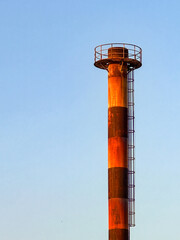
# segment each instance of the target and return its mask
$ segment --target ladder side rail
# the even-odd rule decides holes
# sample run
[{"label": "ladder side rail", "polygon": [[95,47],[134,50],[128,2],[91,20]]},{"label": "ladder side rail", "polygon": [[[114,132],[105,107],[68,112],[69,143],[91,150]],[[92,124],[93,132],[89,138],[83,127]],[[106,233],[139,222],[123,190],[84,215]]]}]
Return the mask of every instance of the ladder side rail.
[{"label": "ladder side rail", "polygon": [[134,150],[135,146],[134,145],[134,101],[134,71],[130,71],[128,74],[128,195],[129,203],[128,201],[129,219],[129,227],[131,227],[135,226],[135,167],[134,163],[135,159]]}]

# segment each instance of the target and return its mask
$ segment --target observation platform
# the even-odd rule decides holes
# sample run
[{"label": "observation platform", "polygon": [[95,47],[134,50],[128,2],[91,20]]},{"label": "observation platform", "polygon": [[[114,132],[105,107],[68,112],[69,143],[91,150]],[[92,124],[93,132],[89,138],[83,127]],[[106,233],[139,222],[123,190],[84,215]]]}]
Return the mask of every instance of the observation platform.
[{"label": "observation platform", "polygon": [[117,63],[121,64],[123,63],[127,64],[128,70],[129,71],[139,68],[142,66],[142,49],[136,45],[124,43],[109,43],[111,44],[106,44],[100,45],[95,48],[94,59],[94,65],[99,68],[102,69],[108,70],[109,63],[110,64]]}]

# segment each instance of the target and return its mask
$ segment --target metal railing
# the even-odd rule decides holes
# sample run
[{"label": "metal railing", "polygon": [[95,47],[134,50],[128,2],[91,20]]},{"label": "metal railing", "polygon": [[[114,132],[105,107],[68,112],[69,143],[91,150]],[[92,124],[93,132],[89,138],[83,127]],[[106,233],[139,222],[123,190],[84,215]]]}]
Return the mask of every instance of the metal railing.
[{"label": "metal railing", "polygon": [[[122,48],[123,51],[122,52],[121,58],[130,60],[140,62],[141,65],[142,61],[142,50],[141,48],[137,46],[132,44],[122,43],[109,43],[111,44],[106,44],[100,45],[95,48],[94,59],[95,63],[96,62],[103,60],[109,59],[108,56],[108,50],[111,48]],[[117,55],[117,53],[112,53],[111,57],[115,58]],[[128,57],[127,54],[127,49],[128,51]]]}]

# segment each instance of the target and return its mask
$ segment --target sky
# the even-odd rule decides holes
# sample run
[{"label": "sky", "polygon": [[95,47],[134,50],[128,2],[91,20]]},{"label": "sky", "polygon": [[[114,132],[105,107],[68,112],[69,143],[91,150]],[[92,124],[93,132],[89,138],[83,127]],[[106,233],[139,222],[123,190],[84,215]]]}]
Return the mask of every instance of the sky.
[{"label": "sky", "polygon": [[166,240],[179,238],[180,190],[179,192],[180,180],[179,174],[180,164],[179,158],[180,154],[179,140],[180,104],[179,98],[180,78],[179,68],[180,64],[180,30],[180,4],[178,0],[166,1],[141,1],[121,1],[93,0],[89,1],[55,0],[33,0],[29,1],[21,0],[0,0],[0,172],[0,240],[77,240],[81,239],[92,240],[108,239],[107,156],[107,72],[94,67],[94,47],[100,44],[115,42],[123,42],[135,44],[141,47],[143,51],[143,64],[141,68],[135,71],[135,95],[136,192],[136,227],[131,230],[132,240]]}]

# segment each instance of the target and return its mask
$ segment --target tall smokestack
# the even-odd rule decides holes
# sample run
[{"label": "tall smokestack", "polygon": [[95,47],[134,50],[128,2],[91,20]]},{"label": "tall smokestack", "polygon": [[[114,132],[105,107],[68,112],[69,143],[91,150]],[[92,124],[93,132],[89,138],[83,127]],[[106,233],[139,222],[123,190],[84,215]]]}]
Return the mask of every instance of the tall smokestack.
[{"label": "tall smokestack", "polygon": [[130,239],[130,227],[135,226],[135,202],[134,159],[135,161],[134,154],[134,85],[133,70],[141,67],[142,57],[142,49],[132,44],[126,44],[121,43],[117,44],[107,44],[101,45],[95,48],[95,61],[94,65],[99,68],[108,70],[108,196],[109,208],[108,212],[109,216],[109,240],[126,240]]}]

